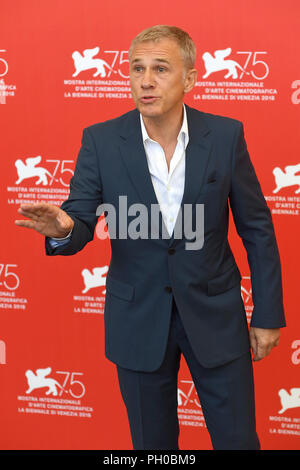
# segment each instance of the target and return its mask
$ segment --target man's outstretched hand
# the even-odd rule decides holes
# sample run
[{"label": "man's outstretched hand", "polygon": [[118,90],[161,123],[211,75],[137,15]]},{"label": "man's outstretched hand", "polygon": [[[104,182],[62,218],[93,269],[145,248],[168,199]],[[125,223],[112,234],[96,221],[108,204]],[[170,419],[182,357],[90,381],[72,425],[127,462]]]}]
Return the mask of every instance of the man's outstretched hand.
[{"label": "man's outstretched hand", "polygon": [[16,225],[32,229],[40,233],[45,236],[57,238],[61,238],[66,237],[73,228],[74,222],[68,214],[57,206],[41,202],[43,203],[27,204],[21,204],[17,212],[28,219],[26,220],[15,220]]},{"label": "man's outstretched hand", "polygon": [[253,327],[250,327],[250,342],[252,350],[253,356],[253,360],[258,361],[262,359],[268,355],[272,349],[274,347],[278,345],[280,337],[280,329],[265,329]]}]

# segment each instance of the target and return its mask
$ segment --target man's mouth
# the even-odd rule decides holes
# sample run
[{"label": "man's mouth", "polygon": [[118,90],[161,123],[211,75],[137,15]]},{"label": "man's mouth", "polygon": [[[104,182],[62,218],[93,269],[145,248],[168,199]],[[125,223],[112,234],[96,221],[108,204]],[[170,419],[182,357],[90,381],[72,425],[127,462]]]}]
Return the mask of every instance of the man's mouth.
[{"label": "man's mouth", "polygon": [[147,104],[155,102],[158,98],[158,97],[151,95],[145,95],[140,98],[140,101],[143,103],[147,103]]}]

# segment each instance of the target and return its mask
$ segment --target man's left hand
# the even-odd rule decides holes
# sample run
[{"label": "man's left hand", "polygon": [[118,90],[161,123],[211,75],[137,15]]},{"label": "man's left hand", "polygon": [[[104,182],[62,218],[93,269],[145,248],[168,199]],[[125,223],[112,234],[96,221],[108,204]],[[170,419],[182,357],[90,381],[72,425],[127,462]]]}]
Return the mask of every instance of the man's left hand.
[{"label": "man's left hand", "polygon": [[250,333],[249,331],[250,338],[250,342],[253,354],[253,361],[258,361],[262,359],[268,355],[272,349],[274,347],[278,345],[280,337],[280,329],[267,329],[252,327],[250,327]]}]

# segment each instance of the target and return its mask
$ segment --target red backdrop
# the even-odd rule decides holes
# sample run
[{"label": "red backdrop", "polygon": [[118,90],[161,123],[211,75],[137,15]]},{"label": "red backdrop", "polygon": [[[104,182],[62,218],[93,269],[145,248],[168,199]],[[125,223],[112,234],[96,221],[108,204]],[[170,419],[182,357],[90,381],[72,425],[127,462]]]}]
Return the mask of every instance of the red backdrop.
[{"label": "red backdrop", "polygon": [[[0,445],[1,449],[132,449],[126,413],[119,390],[115,366],[105,358],[103,314],[105,295],[105,270],[110,258],[110,241],[96,239],[74,257],[45,257],[43,237],[14,225],[19,203],[44,200],[58,205],[66,198],[84,127],[119,115],[133,108],[128,79],[128,49],[132,38],[143,29],[155,24],[174,24],[188,31],[197,44],[198,85],[186,98],[186,103],[200,110],[232,117],[243,121],[249,150],[267,201],[272,213],[282,261],[284,297],[288,328],[283,329],[280,345],[269,357],[254,365],[255,373],[258,429],[263,449],[300,449],[300,323],[295,293],[299,262],[298,242],[300,199],[299,117],[300,85],[299,2],[295,0],[274,0],[241,2],[236,0],[202,2],[191,0],[187,3],[177,0],[154,0],[147,7],[136,0],[105,3],[94,0],[51,1],[17,0],[1,6],[0,29],[0,108],[1,112],[0,167],[1,200],[0,289],[0,408],[1,412]],[[181,449],[211,449],[211,444],[186,362],[182,358],[178,388]],[[242,293],[249,320],[251,316],[252,306],[250,274],[245,251],[231,220],[230,233],[231,245],[242,274]],[[89,60],[84,50],[95,49]]]}]

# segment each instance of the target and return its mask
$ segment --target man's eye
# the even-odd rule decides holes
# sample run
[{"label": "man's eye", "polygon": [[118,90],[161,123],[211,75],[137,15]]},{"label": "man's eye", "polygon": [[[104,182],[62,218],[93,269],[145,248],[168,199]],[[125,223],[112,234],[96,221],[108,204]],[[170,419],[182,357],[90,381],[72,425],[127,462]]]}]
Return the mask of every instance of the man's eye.
[{"label": "man's eye", "polygon": [[135,69],[135,71],[140,72],[142,69],[142,67],[140,66],[136,66]]},{"label": "man's eye", "polygon": [[158,66],[158,68],[157,68],[159,72],[164,72],[166,70],[165,67]]}]

